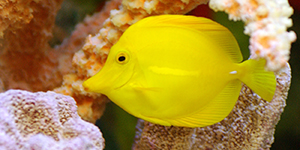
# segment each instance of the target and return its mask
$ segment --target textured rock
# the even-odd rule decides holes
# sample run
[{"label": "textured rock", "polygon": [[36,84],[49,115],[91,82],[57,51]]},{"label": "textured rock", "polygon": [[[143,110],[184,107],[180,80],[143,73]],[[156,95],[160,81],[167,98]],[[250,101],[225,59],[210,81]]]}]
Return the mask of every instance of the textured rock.
[{"label": "textured rock", "polygon": [[161,149],[161,150],[165,149],[172,150],[170,149],[176,150],[178,149],[187,150],[191,149],[195,141],[196,128],[175,127],[173,126],[169,127],[158,125],[143,121],[143,120],[139,119],[137,129],[135,140],[135,142],[133,146],[133,149],[138,150],[138,149],[145,150]]},{"label": "textured rock", "polygon": [[52,92],[43,93],[45,92],[30,93],[26,91],[16,90],[10,90],[4,93],[0,93],[0,149],[14,149],[43,150],[58,149],[56,150],[65,149],[75,150],[88,149],[104,149],[104,140],[100,131],[97,127],[90,123],[84,121],[78,116],[76,103],[73,98]]}]

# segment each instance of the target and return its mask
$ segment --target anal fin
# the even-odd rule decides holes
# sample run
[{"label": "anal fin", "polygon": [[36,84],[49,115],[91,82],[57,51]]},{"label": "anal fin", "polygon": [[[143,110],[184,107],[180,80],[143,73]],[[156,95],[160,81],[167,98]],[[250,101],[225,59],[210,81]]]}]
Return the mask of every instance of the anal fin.
[{"label": "anal fin", "polygon": [[241,81],[237,80],[230,81],[230,82],[205,108],[189,116],[172,120],[168,120],[171,124],[175,126],[196,127],[202,127],[214,124],[223,120],[232,110],[238,98],[241,88]]}]

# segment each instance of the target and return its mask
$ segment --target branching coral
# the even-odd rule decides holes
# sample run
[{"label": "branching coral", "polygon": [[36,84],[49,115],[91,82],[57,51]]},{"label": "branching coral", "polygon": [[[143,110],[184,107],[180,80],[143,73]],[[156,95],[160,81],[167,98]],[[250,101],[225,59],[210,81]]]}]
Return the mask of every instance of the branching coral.
[{"label": "branching coral", "polygon": [[[72,34],[69,38],[64,40],[62,44],[56,47],[55,50],[60,52],[63,57],[59,56],[60,58],[59,69],[61,72],[61,74],[66,74],[72,72],[72,60],[71,62],[74,53],[81,49],[85,42],[86,37],[90,34],[93,35],[99,32],[99,30],[103,27],[103,23],[109,16],[109,14],[110,10],[115,9],[121,4],[121,0],[113,0],[105,3],[105,5],[101,11],[96,13],[91,16],[87,16],[83,21],[83,22],[76,25],[75,29],[72,33]],[[63,93],[66,94],[70,94],[68,93]]]},{"label": "branching coral", "polygon": [[[55,48],[62,54],[60,61],[59,69],[62,74],[68,74],[63,77],[63,83],[61,87],[55,89],[54,91],[58,93],[63,93],[61,94],[69,95],[75,98],[77,103],[79,115],[84,119],[94,123],[103,113],[105,105],[108,101],[106,97],[102,95],[92,96],[81,94],[83,90],[81,85],[83,76],[76,73],[70,73],[74,72],[71,61],[74,53],[80,49],[81,49],[84,44],[85,38],[90,34],[96,34],[102,28],[102,24],[109,16],[109,12],[111,9],[115,9],[120,5],[121,1],[119,0],[113,0],[106,3],[103,10],[101,12],[97,13],[90,17],[86,17],[83,23],[78,24],[69,39],[65,40],[61,45]],[[77,62],[76,57],[73,57],[74,61]],[[78,51],[76,55],[81,55]]]},{"label": "branching coral", "polygon": [[84,121],[78,116],[76,103],[73,98],[52,92],[43,93],[43,92],[32,93],[19,90],[11,90],[0,94],[0,110],[1,114],[0,119],[0,149],[33,149],[37,150],[58,149],[104,149],[104,140],[101,133],[97,127],[90,123]]},{"label": "branching coral", "polygon": [[292,20],[288,18],[293,14],[293,10],[290,6],[287,0],[210,0],[210,7],[216,11],[224,11],[229,14],[229,18],[235,20],[242,20],[246,24],[244,33],[250,35],[250,47],[251,57],[254,59],[261,58],[265,58],[267,61],[266,69],[276,71],[285,67],[286,63],[289,59],[290,50],[292,41],[293,43],[296,39],[296,34],[292,31],[286,32],[287,28],[292,26]]}]

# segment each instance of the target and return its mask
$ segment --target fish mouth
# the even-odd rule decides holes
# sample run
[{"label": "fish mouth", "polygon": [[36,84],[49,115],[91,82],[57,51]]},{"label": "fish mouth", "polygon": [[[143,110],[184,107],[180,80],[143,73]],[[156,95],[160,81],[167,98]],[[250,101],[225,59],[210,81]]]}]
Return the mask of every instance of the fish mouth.
[{"label": "fish mouth", "polygon": [[106,95],[110,93],[115,90],[118,90],[125,86],[131,81],[134,75],[134,72],[135,64],[130,64],[127,66],[121,66],[123,67],[117,66],[108,66],[104,65],[104,67],[95,75],[85,81],[84,80],[83,86],[85,90],[90,92],[101,93]]}]

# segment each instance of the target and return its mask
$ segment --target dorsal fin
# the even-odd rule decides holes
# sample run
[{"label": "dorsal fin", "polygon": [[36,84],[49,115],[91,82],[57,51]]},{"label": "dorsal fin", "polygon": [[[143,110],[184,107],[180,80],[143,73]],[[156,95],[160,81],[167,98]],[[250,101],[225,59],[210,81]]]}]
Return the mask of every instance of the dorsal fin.
[{"label": "dorsal fin", "polygon": [[206,18],[200,17],[181,15],[160,15],[158,16],[154,16],[148,17],[140,21],[133,25],[134,26],[140,28],[166,27],[184,28],[190,30],[195,30],[196,32],[200,32],[212,40],[213,40],[213,43],[219,44],[219,45],[229,56],[232,61],[236,63],[241,62],[243,59],[242,55],[237,42],[235,38],[232,34],[227,28],[223,26],[218,23]]}]

